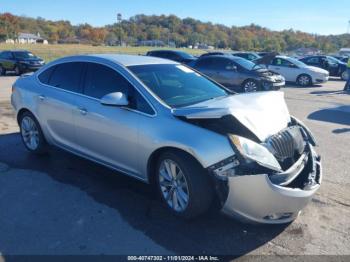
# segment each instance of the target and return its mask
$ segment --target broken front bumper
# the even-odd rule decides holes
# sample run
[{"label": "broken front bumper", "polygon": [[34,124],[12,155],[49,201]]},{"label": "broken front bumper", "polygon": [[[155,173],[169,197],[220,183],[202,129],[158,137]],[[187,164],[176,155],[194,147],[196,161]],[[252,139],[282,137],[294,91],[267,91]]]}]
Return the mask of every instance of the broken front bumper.
[{"label": "broken front bumper", "polygon": [[322,169],[320,159],[315,152],[310,144],[307,160],[299,161],[294,164],[288,171],[291,175],[283,174],[289,179],[287,183],[279,181],[273,181],[273,178],[267,174],[234,176],[228,178],[227,183],[228,191],[226,199],[221,210],[226,214],[237,217],[243,220],[252,222],[273,224],[290,222],[296,218],[300,212],[307,204],[318,189],[322,179]]}]

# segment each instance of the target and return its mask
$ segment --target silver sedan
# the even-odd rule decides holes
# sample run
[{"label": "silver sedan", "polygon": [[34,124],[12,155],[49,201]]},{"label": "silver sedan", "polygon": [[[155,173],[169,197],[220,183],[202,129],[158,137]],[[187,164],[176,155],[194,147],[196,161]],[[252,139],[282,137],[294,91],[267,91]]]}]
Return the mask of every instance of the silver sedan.
[{"label": "silver sedan", "polygon": [[120,55],[83,55],[63,58],[48,64],[34,74],[21,76],[13,85],[12,104],[16,112],[24,145],[31,152],[39,154],[46,153],[50,145],[58,147],[148,183],[154,183],[157,187],[162,200],[172,213],[185,218],[191,218],[206,212],[213,203],[218,203],[224,213],[252,222],[265,223],[284,223],[293,221],[319,188],[322,177],[320,158],[314,150],[315,141],[309,129],[297,119],[289,115],[282,92],[259,92],[237,95],[202,74],[176,62],[152,57]]}]

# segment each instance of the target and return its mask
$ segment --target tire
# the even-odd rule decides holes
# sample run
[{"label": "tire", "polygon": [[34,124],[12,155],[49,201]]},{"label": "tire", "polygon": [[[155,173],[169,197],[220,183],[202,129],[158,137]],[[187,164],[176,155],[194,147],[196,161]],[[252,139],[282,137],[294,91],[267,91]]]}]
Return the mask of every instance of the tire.
[{"label": "tire", "polygon": [[346,71],[348,70],[346,70],[342,72],[341,75],[341,79],[345,81],[347,81],[349,76],[348,72]]},{"label": "tire", "polygon": [[[185,153],[177,151],[167,151],[160,156],[157,163],[156,174],[156,185],[162,201],[172,213],[183,218],[188,219],[194,218],[206,212],[211,205],[213,198],[213,188],[209,177],[199,163],[190,156]],[[176,179],[166,171],[169,170],[173,170],[177,171]],[[172,163],[176,165],[175,169],[170,168]],[[167,170],[166,163],[169,164]],[[166,180],[165,177],[169,177]],[[182,171],[182,176],[180,175]]]},{"label": "tire", "polygon": [[15,73],[16,76],[20,76],[22,73],[19,67],[18,66],[17,64],[14,69]]},{"label": "tire", "polygon": [[242,85],[242,92],[247,93],[251,92],[255,92],[258,91],[259,87],[258,83],[255,80],[251,79],[247,79],[249,80],[245,80]]},{"label": "tire", "polygon": [[0,76],[2,76],[6,74],[6,72],[4,68],[3,69],[2,65],[0,65]]},{"label": "tire", "polygon": [[32,153],[41,155],[47,153],[48,149],[48,145],[44,136],[41,128],[38,122],[34,116],[34,115],[27,111],[23,113],[22,113],[19,118],[20,133],[21,135],[22,141],[27,150],[31,152]]},{"label": "tire", "polygon": [[303,74],[301,75],[299,75],[297,79],[297,84],[300,86],[304,87],[311,86],[312,84],[312,79],[309,75]]}]

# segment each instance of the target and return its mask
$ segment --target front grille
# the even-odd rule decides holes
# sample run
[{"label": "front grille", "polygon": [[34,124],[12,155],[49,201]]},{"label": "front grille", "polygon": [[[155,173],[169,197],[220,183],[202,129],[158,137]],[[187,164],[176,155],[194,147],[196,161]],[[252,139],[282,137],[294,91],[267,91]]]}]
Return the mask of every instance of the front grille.
[{"label": "front grille", "polygon": [[305,147],[305,143],[304,138],[302,132],[299,127],[289,127],[270,137],[268,139],[266,142],[266,146],[269,150],[276,158],[278,161],[282,162],[288,159],[295,160],[293,159],[299,156],[303,153]]}]

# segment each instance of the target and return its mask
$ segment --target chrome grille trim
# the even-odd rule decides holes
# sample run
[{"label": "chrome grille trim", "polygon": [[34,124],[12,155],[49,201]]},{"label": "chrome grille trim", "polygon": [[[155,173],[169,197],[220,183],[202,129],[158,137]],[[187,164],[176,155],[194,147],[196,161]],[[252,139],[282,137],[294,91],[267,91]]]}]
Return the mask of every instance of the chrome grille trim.
[{"label": "chrome grille trim", "polygon": [[265,145],[269,150],[276,158],[276,159],[280,161],[284,161],[285,159],[294,157],[296,152],[302,153],[304,150],[305,144],[303,135],[302,135],[300,127],[295,126],[293,127],[289,127],[270,137],[266,141]]}]

